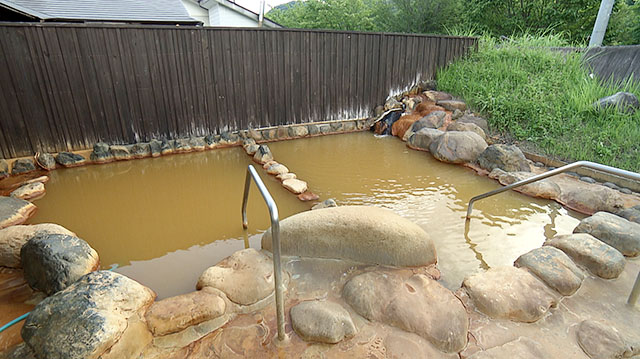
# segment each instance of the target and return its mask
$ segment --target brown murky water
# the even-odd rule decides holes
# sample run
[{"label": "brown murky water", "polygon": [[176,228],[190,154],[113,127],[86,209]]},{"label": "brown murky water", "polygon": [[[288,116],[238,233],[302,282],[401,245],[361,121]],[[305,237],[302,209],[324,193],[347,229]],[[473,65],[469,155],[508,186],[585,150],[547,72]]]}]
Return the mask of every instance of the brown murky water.
[{"label": "brown murky water", "polygon": [[[259,247],[259,234],[269,227],[267,207],[253,186],[248,210],[250,227],[246,236],[241,227],[241,203],[246,167],[252,161],[239,147],[204,152],[52,171],[46,196],[35,203],[39,209],[31,223],[55,222],[69,228],[91,244],[98,251],[104,268],[119,264],[118,272],[125,274],[156,290],[161,298],[194,290],[197,279],[204,269],[245,246]],[[377,138],[368,133],[356,133],[273,143],[269,145],[276,159],[298,174],[321,199],[335,198],[339,205],[366,204],[389,208],[422,226],[435,240],[444,285],[456,289],[465,276],[483,268],[511,263],[522,253],[540,246],[545,239],[558,233],[570,233],[581,216],[567,211],[554,202],[535,199],[516,193],[507,193],[478,202],[474,207],[474,218],[465,229],[464,214],[468,200],[473,196],[499,187],[497,183],[462,167],[440,163],[427,153],[410,150],[396,138]],[[260,169],[260,174],[277,202],[281,218],[309,209],[311,204],[301,202],[279,185],[278,181]]]}]

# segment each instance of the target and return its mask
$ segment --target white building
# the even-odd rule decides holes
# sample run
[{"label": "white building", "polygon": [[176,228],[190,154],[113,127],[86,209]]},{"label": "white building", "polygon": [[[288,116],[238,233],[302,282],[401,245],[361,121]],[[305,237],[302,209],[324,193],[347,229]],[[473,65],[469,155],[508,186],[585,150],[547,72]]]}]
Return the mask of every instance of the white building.
[{"label": "white building", "polygon": [[[229,27],[258,27],[258,14],[235,3],[228,0],[181,0],[184,6],[191,17],[203,22],[204,26]],[[262,26],[272,28],[282,28],[282,26],[266,18]]]}]

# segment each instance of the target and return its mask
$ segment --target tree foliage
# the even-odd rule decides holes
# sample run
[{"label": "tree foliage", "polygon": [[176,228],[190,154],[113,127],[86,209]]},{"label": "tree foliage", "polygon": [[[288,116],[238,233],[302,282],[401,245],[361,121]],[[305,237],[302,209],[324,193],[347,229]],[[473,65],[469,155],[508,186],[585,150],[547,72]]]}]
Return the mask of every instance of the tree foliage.
[{"label": "tree foliage", "polygon": [[[476,32],[497,36],[514,36],[530,33],[549,32],[562,35],[574,44],[583,44],[587,42],[592,30],[601,1],[591,0],[305,0],[298,0],[268,12],[267,16],[275,21],[292,28],[305,28],[413,33],[448,33],[453,29],[472,29]],[[611,17],[605,44],[629,44],[640,43],[640,0],[618,0]]]}]

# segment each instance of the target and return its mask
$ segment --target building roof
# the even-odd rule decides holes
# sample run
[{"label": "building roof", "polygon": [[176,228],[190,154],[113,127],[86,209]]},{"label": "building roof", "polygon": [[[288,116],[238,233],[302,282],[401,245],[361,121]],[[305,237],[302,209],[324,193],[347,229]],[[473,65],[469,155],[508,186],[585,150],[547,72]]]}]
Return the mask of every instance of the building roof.
[{"label": "building roof", "polygon": [[190,17],[180,0],[149,0],[145,1],[135,0],[0,0],[0,6],[30,17],[46,21],[81,21],[114,22],[156,23],[169,24],[188,24],[195,25],[201,22]]}]

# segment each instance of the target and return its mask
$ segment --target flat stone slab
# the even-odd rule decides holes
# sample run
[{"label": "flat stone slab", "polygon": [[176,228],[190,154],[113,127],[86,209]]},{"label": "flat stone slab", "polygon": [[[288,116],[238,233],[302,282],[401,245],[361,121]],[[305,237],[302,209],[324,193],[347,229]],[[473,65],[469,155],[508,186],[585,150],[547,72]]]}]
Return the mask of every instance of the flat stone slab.
[{"label": "flat stone slab", "polygon": [[291,192],[295,194],[300,194],[305,192],[308,188],[308,186],[306,182],[295,178],[292,178],[288,179],[284,179],[282,182],[282,186]]},{"label": "flat stone slab", "polygon": [[629,221],[623,218],[607,212],[598,212],[593,215],[582,220],[574,230],[574,233],[587,233],[620,251],[624,256],[634,257],[640,255],[640,224]]},{"label": "flat stone slab", "polygon": [[[525,185],[516,188],[513,190],[530,196],[549,199],[558,199],[561,195],[561,187],[550,179],[545,179]],[[494,169],[491,176],[497,176],[498,181],[503,185],[509,185],[529,178],[535,176],[535,174],[528,172],[501,172],[497,169]]]},{"label": "flat stone slab", "polygon": [[533,250],[520,256],[513,264],[517,267],[522,267],[526,268],[548,285],[557,291],[561,294],[566,296],[571,295],[577,291],[581,285],[584,278],[584,274],[564,252],[556,248],[549,246],[544,246]]},{"label": "flat stone slab", "polygon": [[83,240],[74,236],[61,234],[40,233],[27,241],[20,251],[21,262],[24,269],[24,277],[31,288],[42,291],[48,295],[62,290],[72,284],[86,274],[99,269],[99,260],[97,252]]},{"label": "flat stone slab", "polygon": [[39,182],[35,182],[31,183],[28,183],[21,186],[12,192],[9,196],[25,200],[28,200],[40,197],[45,194],[45,187],[43,183]]},{"label": "flat stone slab", "polygon": [[[370,206],[341,206],[321,209],[299,213],[280,221],[280,237],[282,253],[286,255],[321,258],[346,259],[369,264],[384,264],[396,266],[423,266],[437,263],[437,258],[434,244],[426,232],[419,226],[389,210]],[[262,237],[262,248],[271,251],[272,245],[271,231],[267,230]]]},{"label": "flat stone slab", "polygon": [[149,328],[154,335],[160,336],[180,331],[188,327],[222,316],[225,312],[226,308],[226,304],[223,298],[215,291],[208,287],[202,288],[202,290],[168,298],[155,302],[144,315]]},{"label": "flat stone slab", "polygon": [[25,200],[13,197],[0,196],[0,229],[26,222],[36,211],[36,206]]},{"label": "flat stone slab", "polygon": [[325,301],[306,301],[293,306],[290,311],[292,326],[296,333],[306,341],[335,344],[356,334],[357,330],[347,310],[337,303]]},{"label": "flat stone slab", "polygon": [[214,266],[208,268],[200,277],[196,286],[198,290],[208,287],[216,288],[224,292],[232,302],[242,305],[251,305],[267,297],[273,293],[274,289],[273,261],[267,255],[252,248],[248,248],[237,252],[226,258]]},{"label": "flat stone slab", "polygon": [[526,270],[509,266],[501,266],[492,268],[485,272],[473,275],[464,280],[462,286],[467,292],[478,310],[492,318],[508,319],[519,322],[535,322],[544,316],[550,308],[558,304],[558,294]]},{"label": "flat stone slab", "polygon": [[0,266],[15,268],[21,268],[20,251],[23,245],[29,240],[40,234],[60,234],[74,236],[76,235],[63,227],[56,224],[39,224],[35,225],[16,225],[0,230]]},{"label": "flat stone slab", "polygon": [[536,359],[549,358],[549,355],[544,350],[541,344],[531,339],[525,337],[521,337],[516,340],[511,341],[503,345],[491,348],[474,354],[468,357],[470,359],[504,359],[508,358],[527,359]]},{"label": "flat stone slab", "polygon": [[368,272],[354,277],[346,283],[343,289],[343,298],[357,313],[370,320],[376,321],[399,328],[403,330],[417,334],[426,339],[438,349],[445,352],[457,352],[463,349],[467,343],[467,334],[469,327],[469,319],[462,303],[454,294],[434,280],[422,274],[414,275],[406,280],[392,272]]},{"label": "flat stone slab", "polygon": [[[86,275],[66,289],[46,298],[36,306],[27,318],[21,333],[24,340],[34,352],[37,358],[58,359],[89,359],[100,358],[106,352],[116,346],[118,342],[127,337],[125,331],[134,323],[128,320],[143,313],[151,304],[155,298],[155,293],[149,289],[130,279],[117,273],[106,271],[98,271]],[[142,342],[138,344],[143,347],[147,344]]]},{"label": "flat stone slab", "polygon": [[552,246],[561,250],[574,260],[574,262],[586,268],[592,273],[604,279],[611,279],[616,278],[621,274],[625,267],[626,262],[624,257],[619,251],[603,242],[588,234],[584,233],[578,233],[576,234],[555,236],[544,243],[545,246]]}]

